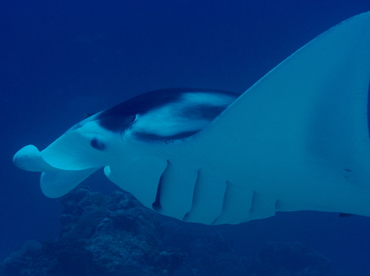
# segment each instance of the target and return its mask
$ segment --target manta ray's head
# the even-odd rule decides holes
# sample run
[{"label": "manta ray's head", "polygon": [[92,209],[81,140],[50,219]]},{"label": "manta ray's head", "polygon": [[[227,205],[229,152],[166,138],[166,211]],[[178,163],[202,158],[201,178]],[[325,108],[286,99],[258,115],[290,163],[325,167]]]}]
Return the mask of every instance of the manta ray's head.
[{"label": "manta ray's head", "polygon": [[[121,171],[129,170],[130,166],[142,157],[146,149],[150,148],[153,143],[166,143],[170,141],[179,140],[190,136],[198,132],[208,125],[217,116],[236,98],[238,94],[214,90],[174,89],[176,90],[160,90],[151,92],[138,96],[98,113],[94,114],[73,126],[46,148],[40,152],[34,145],[28,145],[17,152],[13,159],[14,163],[23,170],[44,172],[40,182],[44,193],[51,197],[57,197],[63,195],[93,172],[102,167],[106,167],[105,171],[108,177],[112,168]],[[49,189],[50,183],[54,182],[58,179],[58,185],[62,185],[61,178],[74,184],[67,188]],[[48,183],[43,185],[43,180]]]},{"label": "manta ray's head", "polygon": [[[93,167],[110,165],[123,155],[132,154],[133,141],[141,142],[137,147],[155,143],[165,143],[183,139],[193,135],[209,125],[211,121],[221,113],[231,102],[235,100],[238,94],[217,90],[187,89],[156,90],[140,95],[89,117],[75,125],[44,151],[58,148],[58,154],[49,154],[59,159],[67,160],[73,158],[69,163],[58,167],[65,169],[84,169]],[[61,161],[53,160],[54,164]],[[51,161],[53,157],[47,158]]]},{"label": "manta ray's head", "polygon": [[89,117],[73,126],[41,152],[34,145],[29,145],[23,148],[16,153],[13,159],[14,163],[21,168],[30,171],[37,171],[44,172],[60,170],[71,171],[76,171],[102,167],[109,164],[110,156],[114,155],[118,148],[123,146],[121,133],[112,132],[106,129],[99,124],[97,117],[99,113]]},{"label": "manta ray's head", "polygon": [[101,126],[99,118],[100,113],[97,113],[76,124],[68,130],[54,142],[41,152],[44,160],[52,166],[59,169],[68,170],[82,170],[90,168],[96,168],[109,165],[111,157],[119,153],[123,148],[125,144],[122,139],[122,132],[113,132]]}]

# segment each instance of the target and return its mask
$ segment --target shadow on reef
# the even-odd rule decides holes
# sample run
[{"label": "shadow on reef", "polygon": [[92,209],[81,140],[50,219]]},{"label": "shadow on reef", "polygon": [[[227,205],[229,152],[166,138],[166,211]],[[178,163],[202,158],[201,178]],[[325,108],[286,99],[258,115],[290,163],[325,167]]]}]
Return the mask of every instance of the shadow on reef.
[{"label": "shadow on reef", "polygon": [[242,254],[234,251],[231,243],[221,234],[203,235],[184,231],[180,222],[173,225],[161,226],[156,213],[144,207],[128,193],[115,191],[110,197],[92,191],[82,185],[60,199],[63,209],[60,219],[61,223],[61,231],[59,239],[40,243],[36,241],[27,241],[20,251],[14,253],[0,263],[0,276],[124,276],[160,276],[164,275],[181,276],[235,275],[252,276],[329,276],[340,275],[332,272],[330,262],[318,253],[301,244],[270,243],[265,246],[255,259],[248,258]]}]

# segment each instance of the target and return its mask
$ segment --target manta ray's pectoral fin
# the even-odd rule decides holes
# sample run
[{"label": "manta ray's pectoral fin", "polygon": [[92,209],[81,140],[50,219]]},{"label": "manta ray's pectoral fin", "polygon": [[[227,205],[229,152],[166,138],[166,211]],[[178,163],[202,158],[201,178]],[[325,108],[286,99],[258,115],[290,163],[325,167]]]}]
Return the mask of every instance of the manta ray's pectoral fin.
[{"label": "manta ray's pectoral fin", "polygon": [[[191,209],[183,219],[207,224],[234,223],[273,216],[277,211],[288,211],[311,210],[347,213],[370,216],[370,152],[368,106],[370,74],[370,12],[353,17],[345,21],[322,34],[297,51],[268,73],[224,110],[210,125],[181,143],[176,143],[163,146],[162,152],[166,150],[171,153],[168,159],[174,166],[190,167],[201,173],[194,190]],[[189,197],[179,197],[173,192],[178,200],[166,200],[165,196],[167,210],[176,209],[180,206],[188,204]],[[183,190],[182,175],[178,174],[178,179],[174,178],[166,184],[169,191]],[[173,171],[181,172],[181,168],[172,167]],[[133,189],[127,186],[128,192]],[[158,155],[162,151],[158,148]]]},{"label": "manta ray's pectoral fin", "polygon": [[[236,100],[205,129],[187,140],[173,157],[173,161],[186,159],[201,170],[207,168],[218,179],[224,179],[230,183],[254,191],[258,198],[252,209],[258,211],[248,219],[264,218],[273,215],[275,211],[288,211],[309,210],[339,212],[370,216],[370,152],[368,108],[370,73],[370,12],[348,19],[322,34],[297,51],[263,77]],[[265,202],[270,202],[266,208]],[[234,211],[228,215],[233,216]]]}]

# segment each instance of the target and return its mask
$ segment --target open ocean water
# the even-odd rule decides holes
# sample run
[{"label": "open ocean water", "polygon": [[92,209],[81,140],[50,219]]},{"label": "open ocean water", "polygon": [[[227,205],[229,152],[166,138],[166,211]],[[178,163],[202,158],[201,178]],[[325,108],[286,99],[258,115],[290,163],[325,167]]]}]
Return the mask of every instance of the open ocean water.
[{"label": "open ocean water", "polygon": [[[100,0],[84,1],[32,1],[17,0],[0,2],[0,121],[2,153],[0,157],[1,173],[0,198],[0,261],[21,247],[24,242],[31,239],[42,241],[58,237],[60,228],[59,219],[61,208],[58,200],[46,198],[39,189],[39,174],[21,171],[13,165],[12,158],[15,152],[26,144],[34,144],[42,149],[75,123],[83,119],[86,114],[99,111],[138,94],[156,89],[174,87],[194,87],[222,89],[241,93],[293,52],[327,29],[352,16],[370,10],[370,0],[239,0],[229,1],[211,0],[105,1]],[[370,218],[355,216],[341,218],[335,213],[298,212],[294,213],[279,213],[274,217],[235,226],[218,226],[214,228],[202,226],[183,226],[192,231],[222,231],[224,235],[233,240],[236,248],[253,256],[265,243],[273,241],[300,242],[323,254],[342,271],[349,275],[364,276],[370,275]],[[94,190],[107,193],[117,188],[99,173],[86,182]]]}]

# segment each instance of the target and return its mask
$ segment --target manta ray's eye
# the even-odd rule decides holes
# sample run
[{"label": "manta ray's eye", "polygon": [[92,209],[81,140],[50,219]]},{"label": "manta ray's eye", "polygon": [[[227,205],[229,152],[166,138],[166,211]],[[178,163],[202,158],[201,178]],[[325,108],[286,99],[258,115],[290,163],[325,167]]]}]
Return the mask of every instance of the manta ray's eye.
[{"label": "manta ray's eye", "polygon": [[91,145],[94,149],[101,150],[101,151],[105,149],[106,146],[105,145],[103,142],[96,138],[93,138],[90,143]]}]

